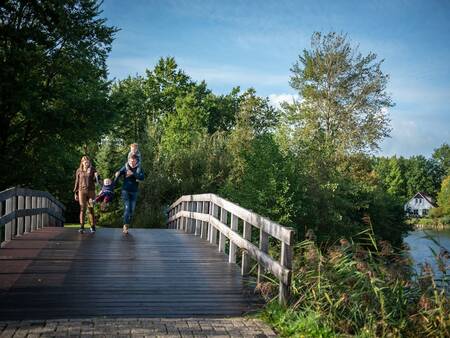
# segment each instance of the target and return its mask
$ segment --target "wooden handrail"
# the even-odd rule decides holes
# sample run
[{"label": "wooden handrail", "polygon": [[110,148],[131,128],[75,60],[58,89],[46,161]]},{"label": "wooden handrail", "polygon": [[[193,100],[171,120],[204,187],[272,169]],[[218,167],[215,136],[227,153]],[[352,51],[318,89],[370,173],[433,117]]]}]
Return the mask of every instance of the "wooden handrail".
[{"label": "wooden handrail", "polygon": [[[200,194],[198,195],[184,195],[171,205],[168,212],[168,227],[192,233],[217,245],[220,252],[225,252],[225,240],[229,239],[229,263],[236,263],[236,248],[239,247],[242,251],[241,273],[246,276],[250,271],[249,257],[253,258],[258,264],[258,283],[261,279],[264,269],[270,271],[280,281],[279,296],[280,303],[285,304],[289,298],[292,275],[292,248],[295,231],[291,228],[285,227],[253,212],[235,204],[214,194]],[[281,250],[280,261],[275,260],[268,254],[269,236],[281,241]],[[260,232],[259,247],[251,243],[251,227],[257,227]],[[239,218],[243,223],[243,233],[239,234],[238,227]],[[227,225],[229,213],[231,223]]]},{"label": "wooden handrail", "polygon": [[66,207],[48,192],[47,192],[18,187],[13,187],[0,192],[0,227],[4,227],[3,241],[1,245],[17,236],[21,236],[25,233],[47,226],[63,226],[65,220],[63,214]]}]

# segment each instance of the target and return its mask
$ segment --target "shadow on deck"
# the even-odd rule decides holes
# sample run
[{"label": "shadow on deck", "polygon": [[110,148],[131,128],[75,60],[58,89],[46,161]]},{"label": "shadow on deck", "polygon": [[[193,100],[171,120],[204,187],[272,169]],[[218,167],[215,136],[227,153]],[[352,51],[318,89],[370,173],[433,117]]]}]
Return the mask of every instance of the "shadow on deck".
[{"label": "shadow on deck", "polygon": [[121,229],[102,228],[95,234],[80,234],[73,228],[44,228],[10,241],[0,251],[0,316],[1,320],[95,317],[160,317],[237,316],[256,309],[261,305],[261,301],[241,276],[238,265],[228,264],[226,255],[218,252],[216,247],[195,236],[175,230],[157,229],[131,229],[129,236],[122,235]]}]

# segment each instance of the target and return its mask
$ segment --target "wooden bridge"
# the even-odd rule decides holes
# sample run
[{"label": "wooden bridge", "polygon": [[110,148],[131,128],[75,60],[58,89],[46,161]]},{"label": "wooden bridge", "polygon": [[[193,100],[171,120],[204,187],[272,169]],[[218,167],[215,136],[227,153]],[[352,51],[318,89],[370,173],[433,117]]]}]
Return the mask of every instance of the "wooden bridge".
[{"label": "wooden bridge", "polygon": [[[261,304],[261,298],[254,292],[255,280],[248,277],[252,268],[258,266],[257,275],[260,281],[262,274],[269,273],[280,281],[280,302],[286,302],[289,295],[293,231],[232,203],[213,194],[183,196],[171,205],[168,215],[168,229],[132,229],[128,237],[122,234],[121,229],[103,228],[92,234],[79,234],[76,229],[63,227],[64,206],[48,193],[19,188],[11,188],[0,193],[0,224],[2,236],[2,247],[0,251],[0,316],[3,320],[96,317],[154,317],[235,316],[257,309]],[[279,261],[270,256],[269,252],[279,256]]]}]

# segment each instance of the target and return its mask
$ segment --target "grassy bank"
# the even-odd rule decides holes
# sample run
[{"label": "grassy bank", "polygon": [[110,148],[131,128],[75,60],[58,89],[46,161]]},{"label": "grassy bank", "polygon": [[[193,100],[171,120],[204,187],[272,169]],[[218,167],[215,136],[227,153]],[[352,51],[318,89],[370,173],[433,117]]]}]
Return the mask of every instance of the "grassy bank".
[{"label": "grassy bank", "polygon": [[[449,257],[442,253],[437,255],[439,269],[444,273],[444,279],[437,281],[429,265],[425,264],[421,273],[416,275],[411,268],[411,263],[405,252],[395,252],[387,241],[376,242],[369,230],[354,242],[342,240],[337,244],[326,249],[321,249],[313,241],[304,241],[295,246],[295,260],[292,287],[292,297],[289,307],[283,308],[272,298],[276,293],[276,285],[270,282],[260,286],[264,296],[271,300],[260,316],[283,337],[382,337],[450,337],[450,305],[448,292],[449,286],[447,267]],[[438,281],[444,288],[437,288]]]},{"label": "grassy bank", "polygon": [[423,218],[411,219],[407,221],[408,223],[413,225],[415,228],[420,229],[434,229],[438,230],[445,229],[449,229],[450,227],[450,217],[448,216],[443,216],[445,217],[431,218]]}]

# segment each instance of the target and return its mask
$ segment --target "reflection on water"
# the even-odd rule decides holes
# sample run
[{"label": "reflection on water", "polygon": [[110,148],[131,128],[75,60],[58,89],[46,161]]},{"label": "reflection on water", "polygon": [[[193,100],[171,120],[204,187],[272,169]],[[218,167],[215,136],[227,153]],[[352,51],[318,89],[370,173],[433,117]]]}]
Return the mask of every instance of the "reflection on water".
[{"label": "reflection on water", "polygon": [[[420,264],[427,262],[431,264],[434,272],[439,274],[437,267],[436,260],[431,249],[433,249],[438,255],[442,248],[450,251],[450,229],[443,230],[418,230],[410,232],[404,239],[404,242],[408,244],[410,248],[410,253],[413,260],[416,271],[420,271]],[[449,261],[448,258],[446,261],[448,270],[450,270]],[[426,237],[428,236],[432,236],[437,243]]]}]

